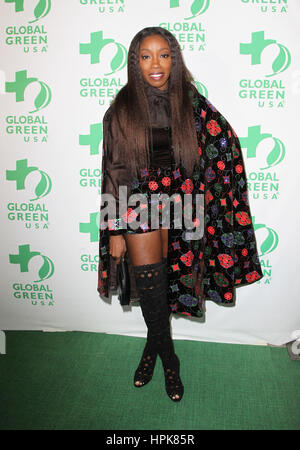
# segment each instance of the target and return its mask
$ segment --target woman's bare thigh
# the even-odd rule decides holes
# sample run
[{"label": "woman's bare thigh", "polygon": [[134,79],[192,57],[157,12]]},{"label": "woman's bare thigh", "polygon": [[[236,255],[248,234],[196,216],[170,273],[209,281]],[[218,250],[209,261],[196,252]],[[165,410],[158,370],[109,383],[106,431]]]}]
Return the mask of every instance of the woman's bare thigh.
[{"label": "woman's bare thigh", "polygon": [[149,264],[153,264],[157,262],[161,261],[163,256],[167,257],[168,237],[168,230],[159,229],[151,232],[140,234],[125,234],[126,245],[129,255],[131,261],[134,266]]}]

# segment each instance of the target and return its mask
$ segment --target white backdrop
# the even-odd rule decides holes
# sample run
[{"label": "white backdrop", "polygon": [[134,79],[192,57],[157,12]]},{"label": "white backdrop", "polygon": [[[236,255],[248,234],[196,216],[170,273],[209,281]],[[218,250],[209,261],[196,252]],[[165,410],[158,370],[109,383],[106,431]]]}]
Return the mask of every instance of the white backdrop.
[{"label": "white backdrop", "polygon": [[249,196],[264,277],[259,283],[237,289],[237,306],[224,308],[208,301],[205,321],[174,316],[172,323],[174,338],[221,342],[280,345],[292,340],[292,333],[300,328],[300,312],[298,304],[298,241],[295,235],[299,228],[299,210],[295,204],[299,162],[297,133],[299,126],[297,110],[300,97],[300,83],[298,19],[300,11],[300,0],[247,1],[243,0],[106,0],[91,1],[69,0],[0,0],[1,99],[0,122],[1,156],[1,235],[0,258],[1,281],[0,330],[75,330],[145,336],[146,330],[139,307],[123,309],[114,295],[111,303],[99,298],[97,291],[99,185],[101,180],[102,117],[116,91],[126,83],[126,60],[128,47],[135,34],[145,26],[164,26],[175,34],[181,45],[186,63],[198,83],[198,87],[229,121],[241,139],[249,186]]}]

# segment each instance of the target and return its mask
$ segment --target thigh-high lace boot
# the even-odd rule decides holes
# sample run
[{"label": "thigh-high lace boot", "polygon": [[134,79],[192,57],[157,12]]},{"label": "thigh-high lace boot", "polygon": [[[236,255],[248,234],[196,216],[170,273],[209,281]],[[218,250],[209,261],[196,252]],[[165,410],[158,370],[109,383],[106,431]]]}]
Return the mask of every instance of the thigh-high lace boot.
[{"label": "thigh-high lace boot", "polygon": [[183,387],[179,375],[179,361],[177,356],[174,351],[173,342],[170,333],[170,322],[169,324],[170,311],[167,300],[167,283],[166,268],[164,263],[159,262],[154,264],[139,266],[134,267],[137,288],[140,296],[140,303],[144,319],[148,328],[147,343],[139,366],[135,374],[135,386],[137,381],[141,381],[141,385],[146,384],[152,377],[157,354],[161,356],[165,374],[165,384],[167,393],[173,401],[180,401],[183,395]]},{"label": "thigh-high lace boot", "polygon": [[157,351],[153,343],[153,338],[151,341],[151,323],[149,323],[149,317],[148,306],[149,302],[148,298],[154,295],[164,289],[164,273],[166,269],[166,258],[163,258],[162,263],[147,265],[137,266],[133,268],[134,270],[136,285],[140,298],[140,304],[143,316],[148,329],[147,336],[147,341],[139,364],[134,376],[134,385],[137,387],[141,387],[147,384],[152,379],[157,357]]}]

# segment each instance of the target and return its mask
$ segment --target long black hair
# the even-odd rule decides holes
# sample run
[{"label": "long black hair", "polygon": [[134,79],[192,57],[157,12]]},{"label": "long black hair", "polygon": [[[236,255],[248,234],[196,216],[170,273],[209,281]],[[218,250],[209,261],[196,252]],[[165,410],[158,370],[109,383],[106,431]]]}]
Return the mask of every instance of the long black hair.
[{"label": "long black hair", "polygon": [[192,105],[191,90],[196,90],[193,84],[193,77],[185,65],[179,44],[174,36],[166,29],[159,27],[147,27],[138,32],[133,39],[129,47],[127,68],[128,74],[127,84],[120,90],[112,104],[112,118],[111,125],[112,133],[118,143],[118,146],[127,165],[132,174],[138,174],[139,170],[149,166],[149,137],[150,123],[148,103],[145,90],[145,84],[139,62],[139,55],[140,45],[143,39],[151,35],[160,35],[169,43],[171,55],[171,70],[168,85],[169,89],[172,135],[172,142],[176,164],[181,164],[186,169],[187,174],[191,174],[195,163],[199,160],[197,139]]}]

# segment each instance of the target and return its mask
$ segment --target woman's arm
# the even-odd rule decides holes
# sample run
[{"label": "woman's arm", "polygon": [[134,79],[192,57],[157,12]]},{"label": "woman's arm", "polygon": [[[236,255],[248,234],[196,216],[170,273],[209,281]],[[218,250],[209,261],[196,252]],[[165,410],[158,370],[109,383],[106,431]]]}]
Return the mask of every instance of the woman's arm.
[{"label": "woman's arm", "polygon": [[[111,130],[111,108],[109,108],[103,119],[103,145],[102,168],[102,179],[101,194],[110,194],[114,200],[116,207],[116,215],[113,221],[109,223],[109,229],[110,253],[118,265],[120,258],[126,253],[126,245],[125,240],[122,235],[126,232],[126,228],[121,227],[126,225],[119,215],[119,204],[120,200],[119,195],[119,186],[126,186],[129,190],[130,182],[130,177],[128,169],[121,159],[117,148],[117,144],[113,137]],[[101,202],[101,214],[103,210],[103,203]],[[101,223],[103,223],[103,217],[101,217]]]}]

